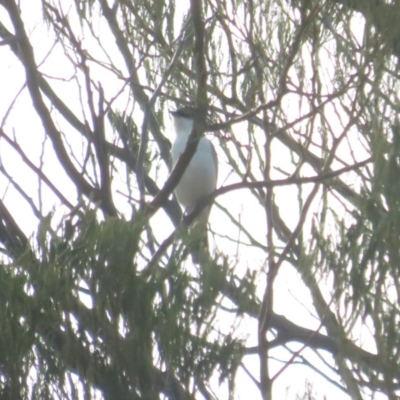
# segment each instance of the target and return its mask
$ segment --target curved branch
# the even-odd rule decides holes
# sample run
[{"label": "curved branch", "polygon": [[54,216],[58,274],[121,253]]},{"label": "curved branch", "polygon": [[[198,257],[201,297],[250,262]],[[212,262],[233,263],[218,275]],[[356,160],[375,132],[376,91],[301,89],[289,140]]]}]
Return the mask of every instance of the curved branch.
[{"label": "curved branch", "polygon": [[82,193],[88,197],[92,197],[102,205],[103,201],[100,191],[89,184],[79,171],[75,167],[68,154],[64,145],[61,134],[56,127],[52,119],[49,111],[44,102],[40,91],[39,76],[33,50],[27,35],[17,6],[14,0],[7,0],[5,4],[16,33],[19,45],[20,59],[25,70],[27,86],[35,109],[45,129],[51,140],[58,158],[70,179],[74,182]]},{"label": "curved branch", "polygon": [[[114,36],[118,47],[124,59],[126,67],[130,75],[130,85],[134,98],[139,104],[142,110],[146,110],[147,104],[149,103],[149,99],[145,92],[140,84],[140,81],[137,69],[135,65],[126,40],[123,33],[118,25],[116,14],[116,9],[110,9],[106,0],[100,0],[100,4],[102,9],[103,14],[107,21],[110,29]],[[159,148],[161,157],[167,165],[169,165],[170,143],[162,134],[158,123],[153,114],[149,112],[148,119],[149,127],[156,142]]]}]

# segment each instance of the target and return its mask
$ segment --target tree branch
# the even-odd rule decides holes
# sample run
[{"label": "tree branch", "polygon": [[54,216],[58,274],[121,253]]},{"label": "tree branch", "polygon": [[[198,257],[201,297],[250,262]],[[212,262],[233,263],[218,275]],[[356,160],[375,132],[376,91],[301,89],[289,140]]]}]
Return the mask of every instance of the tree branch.
[{"label": "tree branch", "polygon": [[19,10],[14,0],[6,0],[5,4],[16,33],[17,38],[21,55],[20,59],[25,69],[27,86],[32,99],[33,105],[43,125],[53,144],[59,160],[67,174],[70,178],[87,197],[92,197],[101,204],[103,199],[99,190],[91,186],[78,171],[70,159],[64,145],[60,132],[58,131],[44,102],[40,91],[39,80],[39,76],[36,65],[33,49],[26,34]]}]

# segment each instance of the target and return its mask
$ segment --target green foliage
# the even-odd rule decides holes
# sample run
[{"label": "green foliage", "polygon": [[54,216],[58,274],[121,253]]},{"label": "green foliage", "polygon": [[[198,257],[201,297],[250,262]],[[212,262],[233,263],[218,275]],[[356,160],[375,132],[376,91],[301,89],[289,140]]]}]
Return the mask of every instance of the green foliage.
[{"label": "green foliage", "polygon": [[[240,340],[229,332],[223,332],[215,327],[215,306],[219,300],[220,287],[227,277],[228,270],[219,270],[216,265],[209,265],[207,270],[194,275],[182,269],[179,264],[170,264],[167,270],[156,267],[151,274],[139,272],[135,262],[140,232],[136,223],[113,218],[98,223],[95,211],[88,210],[78,218],[74,218],[75,234],[67,239],[64,231],[52,232],[51,223],[41,224],[38,253],[46,255],[41,262],[21,265],[5,265],[0,271],[0,296],[3,306],[0,310],[0,322],[4,328],[0,337],[0,364],[6,366],[1,372],[4,398],[22,398],[31,389],[42,398],[51,398],[50,393],[55,392],[64,395],[73,388],[67,383],[71,373],[79,374],[84,381],[95,383],[100,379],[115,379],[115,383],[99,384],[105,394],[114,396],[121,393],[117,385],[126,385],[126,393],[138,385],[142,395],[155,396],[154,367],[163,365],[171,375],[190,386],[191,379],[208,380],[218,370],[222,379],[232,379],[240,362],[242,345]],[[33,366],[38,376],[32,389],[29,376]]]},{"label": "green foliage", "polygon": [[[0,146],[0,250],[2,254],[0,276],[0,397],[9,399],[50,398],[160,399],[181,400],[220,398],[220,392],[234,400],[238,365],[246,371],[259,364],[259,373],[250,377],[263,400],[271,400],[275,389],[284,386],[300,364],[357,400],[380,392],[392,399],[399,396],[400,203],[399,58],[398,6],[395,1],[238,0],[192,0],[187,2],[138,0],[42,1],[43,21],[36,21],[24,2],[0,1],[5,21],[0,22]],[[209,229],[211,255],[204,251],[197,266],[189,258],[204,240],[203,230],[187,224],[173,194],[162,189],[170,171],[170,109],[197,102],[210,111],[205,132],[217,146],[221,185],[237,184],[216,196]],[[305,388],[304,398],[314,398],[318,382]]]}]

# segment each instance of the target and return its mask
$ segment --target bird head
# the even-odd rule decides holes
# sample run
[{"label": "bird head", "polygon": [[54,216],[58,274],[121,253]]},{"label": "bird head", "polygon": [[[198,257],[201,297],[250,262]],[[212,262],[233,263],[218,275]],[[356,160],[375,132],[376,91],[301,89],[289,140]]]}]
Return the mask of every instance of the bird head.
[{"label": "bird head", "polygon": [[181,132],[190,132],[192,129],[194,121],[197,117],[198,113],[196,108],[186,106],[188,107],[183,107],[176,110],[170,112],[174,119],[175,130],[178,135]]}]

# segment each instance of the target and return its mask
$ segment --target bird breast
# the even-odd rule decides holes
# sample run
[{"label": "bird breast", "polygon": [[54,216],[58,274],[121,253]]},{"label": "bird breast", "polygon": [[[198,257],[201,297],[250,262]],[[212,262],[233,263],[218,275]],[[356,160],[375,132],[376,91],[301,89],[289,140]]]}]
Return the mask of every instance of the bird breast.
[{"label": "bird breast", "polygon": [[[216,160],[214,159],[212,145],[208,139],[203,137],[199,142],[196,151],[191,160],[175,190],[175,193],[180,204],[186,207],[195,207],[200,199],[212,193],[216,187],[217,175]],[[173,164],[174,166],[178,160],[180,155],[184,152],[186,145],[187,137],[178,138],[174,142],[171,152]]]}]

